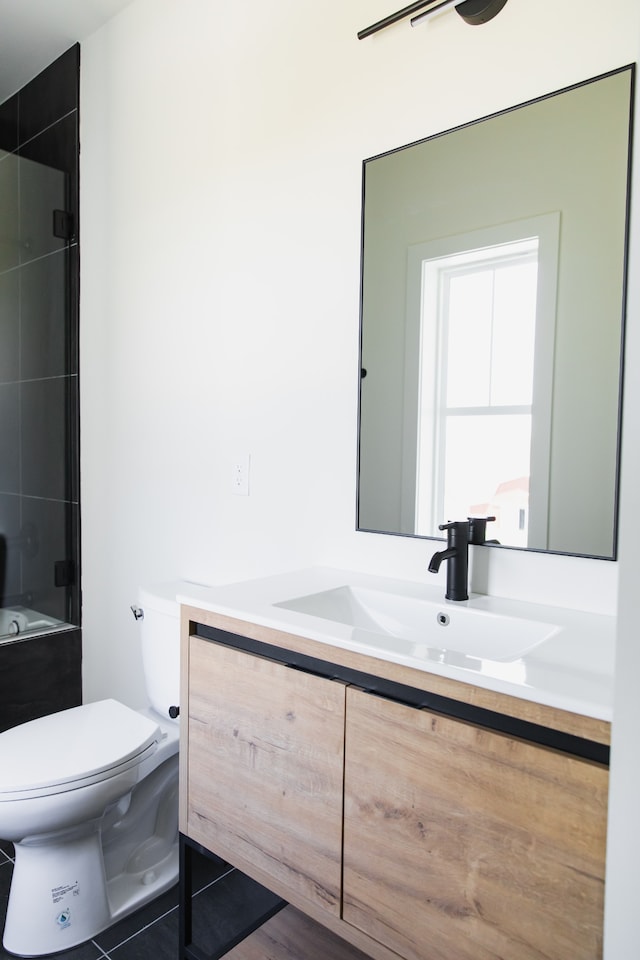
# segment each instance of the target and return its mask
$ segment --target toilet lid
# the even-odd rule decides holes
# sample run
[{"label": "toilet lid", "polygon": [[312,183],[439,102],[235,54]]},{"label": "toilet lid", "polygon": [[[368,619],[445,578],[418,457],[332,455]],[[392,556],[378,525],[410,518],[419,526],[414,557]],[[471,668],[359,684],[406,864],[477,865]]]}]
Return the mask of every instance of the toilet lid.
[{"label": "toilet lid", "polygon": [[69,709],[25,723],[0,734],[0,796],[26,791],[35,791],[90,778],[95,781],[119,767],[133,765],[135,759],[155,750],[155,745],[161,738],[161,730],[151,719],[114,700],[105,700]]}]

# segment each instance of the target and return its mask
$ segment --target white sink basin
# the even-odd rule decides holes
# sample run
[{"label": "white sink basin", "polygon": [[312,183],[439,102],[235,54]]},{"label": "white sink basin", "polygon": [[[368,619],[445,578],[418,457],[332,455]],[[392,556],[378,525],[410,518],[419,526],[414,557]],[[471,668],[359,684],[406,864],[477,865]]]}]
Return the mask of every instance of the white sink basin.
[{"label": "white sink basin", "polygon": [[438,602],[408,595],[367,588],[346,585],[280,602],[275,606],[372,632],[388,635],[422,647],[439,649],[481,659],[511,661],[518,659],[535,647],[558,633],[562,628],[555,624],[511,616],[482,608],[482,599],[456,603]]}]

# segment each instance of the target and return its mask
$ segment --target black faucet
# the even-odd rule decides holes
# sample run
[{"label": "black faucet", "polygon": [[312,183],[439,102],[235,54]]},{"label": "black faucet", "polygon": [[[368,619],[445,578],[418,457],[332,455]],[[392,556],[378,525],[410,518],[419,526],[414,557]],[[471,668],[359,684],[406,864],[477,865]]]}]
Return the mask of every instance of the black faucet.
[{"label": "black faucet", "polygon": [[451,522],[439,525],[439,530],[447,530],[447,548],[434,554],[431,559],[428,568],[429,572],[435,573],[439,571],[442,561],[448,561],[445,599],[457,601],[463,601],[468,599],[468,550],[470,531],[469,520]]},{"label": "black faucet", "polygon": [[486,541],[486,523],[495,520],[495,517],[477,518],[473,517],[463,521],[456,521],[438,525],[441,531],[447,530],[447,548],[434,554],[431,559],[428,568],[429,572],[435,573],[439,571],[442,561],[448,561],[445,598],[449,600],[458,601],[468,600],[468,551],[469,543],[476,545],[498,541]]}]

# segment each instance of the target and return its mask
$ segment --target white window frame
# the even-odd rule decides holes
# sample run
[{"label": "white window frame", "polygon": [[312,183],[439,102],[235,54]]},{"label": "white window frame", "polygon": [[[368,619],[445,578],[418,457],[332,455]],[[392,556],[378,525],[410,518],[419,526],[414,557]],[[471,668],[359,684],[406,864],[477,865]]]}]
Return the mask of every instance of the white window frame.
[{"label": "white window frame", "polygon": [[[427,517],[418,515],[418,478],[420,472],[431,471],[432,491],[436,488],[436,451],[439,396],[434,374],[438,354],[437,287],[428,265],[470,251],[495,248],[531,238],[538,238],[538,271],[532,414],[529,541],[545,547],[548,542],[548,514],[552,419],[554,357],[560,213],[551,213],[409,246],[407,260],[407,303],[405,349],[405,396],[403,426],[402,529],[412,529],[419,535],[438,536],[437,524],[448,518],[436,516],[435,496],[431,496],[432,506]],[[421,358],[425,354],[434,358],[428,371],[421,371]]]}]

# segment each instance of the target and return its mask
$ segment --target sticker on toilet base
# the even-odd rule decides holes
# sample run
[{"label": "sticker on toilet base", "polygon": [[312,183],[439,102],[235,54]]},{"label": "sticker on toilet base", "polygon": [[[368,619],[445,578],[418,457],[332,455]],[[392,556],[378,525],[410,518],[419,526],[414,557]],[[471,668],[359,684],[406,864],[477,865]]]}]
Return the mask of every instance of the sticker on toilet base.
[{"label": "sticker on toilet base", "polygon": [[79,896],[79,882],[75,880],[75,882],[58,886],[51,889],[52,902],[55,904],[68,897],[69,896]]},{"label": "sticker on toilet base", "polygon": [[56,918],[56,923],[59,929],[63,930],[69,927],[71,923],[71,912],[69,908],[65,908],[60,912]]}]

